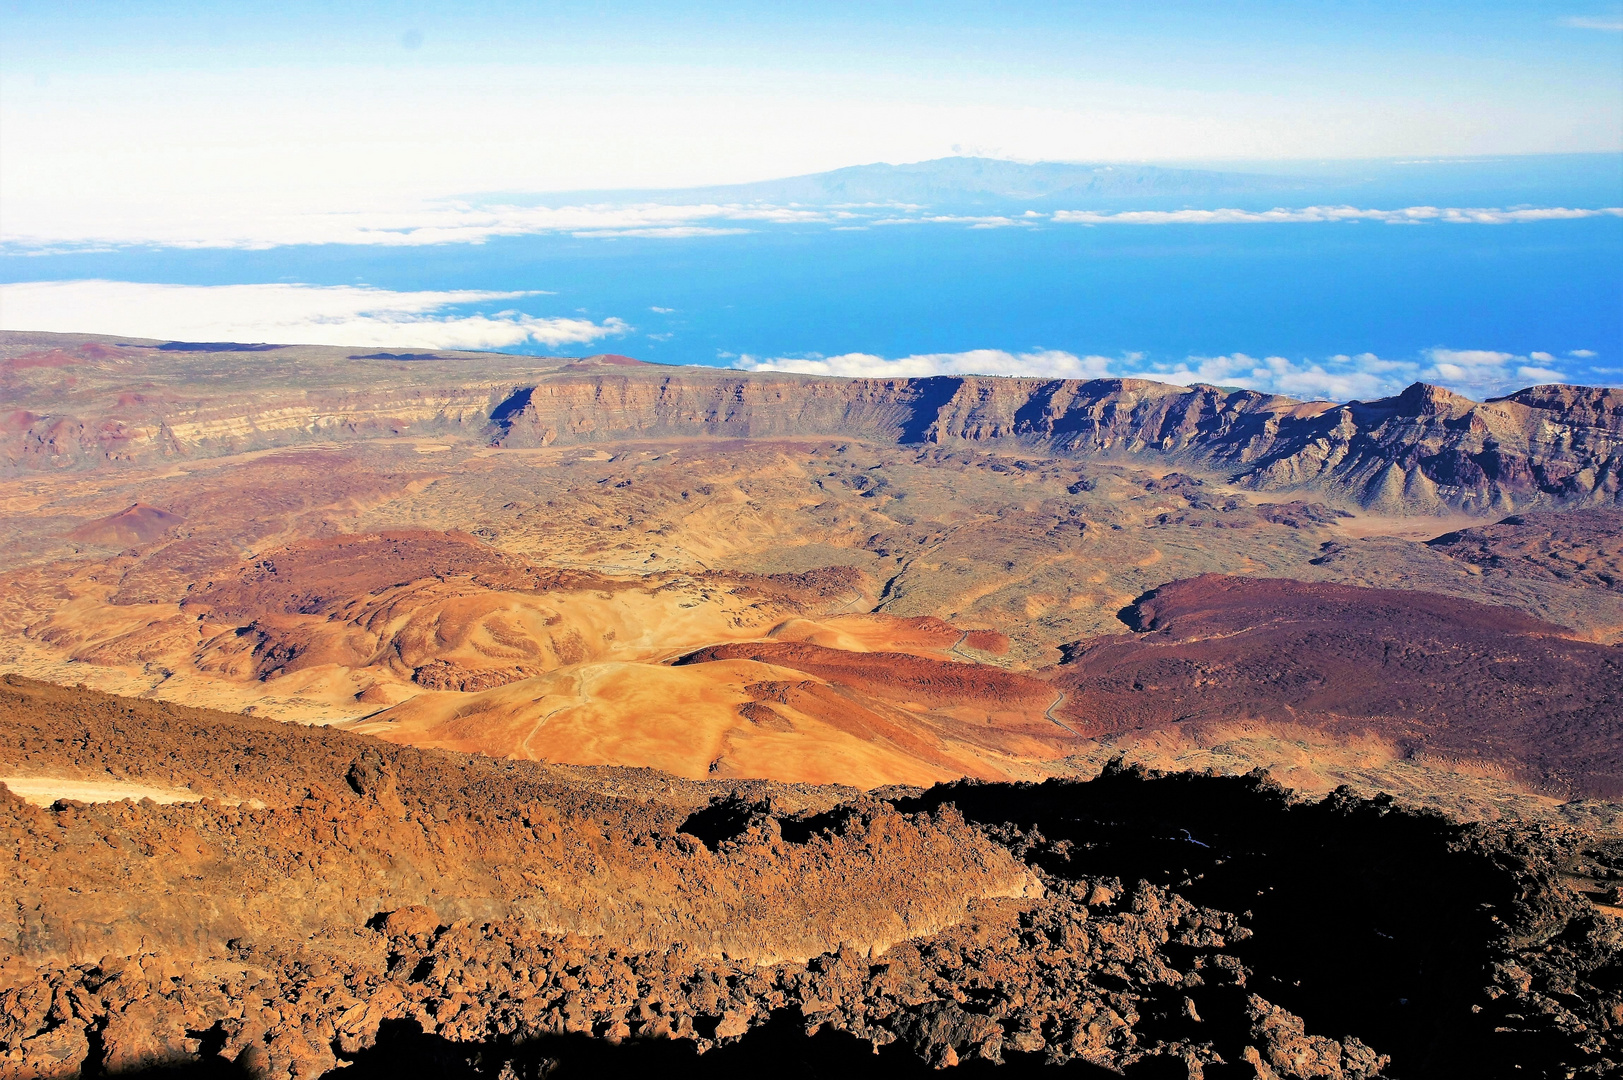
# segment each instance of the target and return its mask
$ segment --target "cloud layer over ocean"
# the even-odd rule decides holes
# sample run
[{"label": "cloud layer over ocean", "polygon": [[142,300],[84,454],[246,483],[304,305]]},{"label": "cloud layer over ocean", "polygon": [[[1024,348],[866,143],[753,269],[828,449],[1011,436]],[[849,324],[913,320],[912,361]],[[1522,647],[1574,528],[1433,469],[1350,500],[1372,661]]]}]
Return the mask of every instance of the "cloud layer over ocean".
[{"label": "cloud layer over ocean", "polygon": [[827,205],[603,203],[551,207],[443,200],[336,212],[297,212],[242,205],[180,216],[128,207],[99,214],[82,208],[63,214],[9,213],[0,246],[13,253],[152,245],[182,249],[266,249],[297,245],[351,245],[397,247],[483,243],[497,238],[549,234],[583,237],[648,237],[677,239],[732,234],[776,226],[818,226],[843,229],[906,225],[944,225],[975,229],[1061,225],[1208,225],[1377,223],[1399,225],[1477,224],[1501,225],[1623,216],[1623,208],[1520,207],[1510,208],[1412,206],[1390,209],[1331,206],[1245,210],[1233,208],[1105,211],[1078,209],[978,215],[944,214],[908,204]]},{"label": "cloud layer over ocean", "polygon": [[6,329],[121,335],[169,340],[263,342],[374,347],[492,350],[582,345],[629,330],[621,319],[543,318],[504,308],[493,311],[457,311],[537,295],[530,291],[502,292],[467,290],[399,292],[366,287],[260,284],[197,286],[92,280],[0,284],[0,301]]},{"label": "cloud layer over ocean", "polygon": [[1557,220],[1570,220],[1606,216],[1623,217],[1623,208],[1578,209],[1561,207],[1499,209],[1416,206],[1390,210],[1364,209],[1351,206],[1310,206],[1296,209],[1279,208],[1263,211],[1249,211],[1237,209],[1103,212],[1062,210],[1054,213],[1053,220],[1062,223],[1101,225],[1234,224],[1283,224],[1351,222],[1368,221],[1389,224],[1426,224],[1430,223],[1498,225]]},{"label": "cloud layer over ocean", "polygon": [[979,374],[1071,379],[1138,378],[1181,385],[1198,383],[1258,390],[1303,399],[1368,400],[1395,394],[1414,381],[1434,383],[1478,399],[1542,383],[1572,382],[1610,385],[1623,383],[1623,370],[1595,366],[1592,350],[1574,350],[1560,357],[1540,351],[1527,356],[1492,350],[1460,350],[1436,347],[1413,359],[1384,359],[1372,354],[1337,355],[1321,360],[1294,360],[1278,356],[1258,358],[1241,353],[1170,361],[1151,360],[1140,354],[1110,357],[1047,350],[1019,353],[985,349],[956,353],[915,355],[892,359],[857,353],[826,357],[758,358],[744,355],[733,360],[734,367],[750,371],[782,371],[852,377],[889,378]]},{"label": "cloud layer over ocean", "polygon": [[[363,286],[321,286],[281,283],[205,286],[83,280],[0,284],[5,329],[107,334],[170,340],[260,342],[427,349],[590,351],[602,340],[630,335],[636,329],[622,317],[538,316],[516,308],[545,294],[534,291],[395,291]],[[1233,353],[1166,359],[1133,352],[1110,356],[1049,349],[1014,351],[990,348],[888,357],[861,352],[770,357],[721,355],[720,360],[739,370],[792,372],[842,377],[913,378],[946,375],[988,375],[1075,379],[1132,377],[1184,385],[1195,383],[1242,387],[1307,399],[1371,399],[1392,394],[1417,380],[1436,383],[1478,399],[1541,383],[1623,384],[1623,368],[1587,349],[1520,354],[1501,350],[1434,347],[1408,358],[1384,358],[1367,352],[1313,359]]]}]

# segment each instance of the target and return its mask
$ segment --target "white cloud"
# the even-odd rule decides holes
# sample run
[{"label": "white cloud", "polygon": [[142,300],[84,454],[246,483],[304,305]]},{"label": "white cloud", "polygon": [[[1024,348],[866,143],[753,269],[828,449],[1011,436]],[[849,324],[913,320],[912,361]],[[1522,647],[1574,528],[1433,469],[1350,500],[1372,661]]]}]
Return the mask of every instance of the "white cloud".
[{"label": "white cloud", "polygon": [[[267,203],[247,213],[241,205],[201,206],[182,215],[160,205],[132,206],[116,202],[73,206],[55,214],[9,211],[0,244],[15,251],[40,252],[133,245],[261,250],[280,246],[333,244],[407,247],[459,243],[480,244],[497,238],[554,233],[585,237],[684,238],[738,234],[760,225],[822,224],[834,229],[952,223],[975,229],[1041,226],[1051,218],[1032,210],[1014,216],[933,214],[925,207],[899,204],[819,207],[709,203],[674,205],[647,203],[597,203],[548,207],[442,200],[391,200],[381,195],[354,212],[304,211]],[[1053,222],[1086,225],[1222,224],[1372,222],[1392,224],[1499,224],[1623,215],[1623,208],[1573,209],[1559,207],[1506,209],[1413,207],[1389,211],[1345,206],[1315,206],[1254,211],[1236,209],[1109,212],[1063,209],[1052,214]]]},{"label": "white cloud", "polygon": [[1587,349],[1578,349],[1576,350],[1570,350],[1567,355],[1573,357],[1586,359],[1595,357],[1597,354],[1595,351]]},{"label": "white cloud", "polygon": [[1016,354],[1000,350],[983,349],[954,353],[918,354],[890,360],[873,354],[852,353],[829,357],[759,359],[746,355],[738,357],[733,366],[742,370],[796,372],[805,374],[877,378],[912,378],[942,375],[994,375],[1086,379],[1108,376],[1111,359],[1100,356],[1077,356],[1065,351],[1043,350]]},{"label": "white cloud", "polygon": [[268,342],[373,347],[413,347],[443,349],[493,349],[535,345],[550,347],[587,343],[631,330],[621,319],[545,318],[510,310],[459,312],[449,310],[522,299],[533,292],[445,291],[395,292],[367,287],[278,284],[199,286],[83,280],[0,285],[0,308],[5,329],[110,334],[175,340]]},{"label": "white cloud", "polygon": [[1479,399],[1542,383],[1566,381],[1568,375],[1546,363],[1530,363],[1535,357],[1492,350],[1455,350],[1434,347],[1416,359],[1385,359],[1370,353],[1336,355],[1320,360],[1294,360],[1279,356],[1257,357],[1238,352],[1216,356],[1193,356],[1177,361],[1156,361],[1134,352],[1116,358],[1051,350],[1017,353],[987,349],[953,353],[916,354],[894,359],[863,353],[822,356],[762,358],[719,354],[736,368],[752,371],[785,371],[816,375],[880,378],[912,378],[945,375],[997,375],[1054,378],[1139,378],[1178,385],[1206,384],[1241,387],[1306,400],[1371,400],[1394,395],[1416,380],[1431,382]]},{"label": "white cloud", "polygon": [[744,234],[752,230],[737,228],[722,228],[698,226],[673,226],[611,230],[578,231],[571,234],[577,237],[633,237],[667,239],[679,239],[704,236],[718,236]]},{"label": "white cloud", "polygon": [[835,215],[795,208],[745,205],[596,204],[555,207],[470,204],[440,201],[402,204],[347,213],[278,213],[175,216],[120,212],[102,214],[84,212],[58,220],[12,223],[3,238],[5,245],[23,249],[69,245],[112,245],[145,244],[186,248],[264,249],[289,245],[347,244],[404,247],[454,243],[481,243],[500,237],[566,232],[579,237],[631,236],[676,238],[737,233],[748,229],[704,222],[791,223],[832,220]]},{"label": "white cloud", "polygon": [[1031,226],[1042,220],[1042,215],[1032,211],[1027,211],[1022,216],[1012,218],[1003,215],[968,216],[962,215],[941,215],[895,216],[873,220],[870,225],[881,226],[916,224],[964,224],[973,229],[988,229],[1015,226]]},{"label": "white cloud", "polygon": [[1379,398],[1396,392],[1413,380],[1420,366],[1414,362],[1387,361],[1367,353],[1356,356],[1338,355],[1321,362],[1298,362],[1279,356],[1257,358],[1241,353],[1212,357],[1191,357],[1180,363],[1150,363],[1128,374],[1184,385],[1199,383],[1241,387],[1303,399],[1344,400]]},{"label": "white cloud", "polygon": [[1514,354],[1489,350],[1455,350],[1438,347],[1427,350],[1426,355],[1438,366],[1447,365],[1450,369],[1459,370],[1501,367],[1507,362],[1515,358]]},{"label": "white cloud", "polygon": [[1438,383],[1463,394],[1479,398],[1505,394],[1529,385],[1568,381],[1565,373],[1548,365],[1555,359],[1547,354],[1537,353],[1527,356],[1493,350],[1457,350],[1438,347],[1425,350],[1424,357],[1431,363],[1419,373],[1425,381]]},{"label": "white cloud", "polygon": [[1373,354],[1337,355],[1321,361],[1293,360],[1278,356],[1255,358],[1242,353],[1213,357],[1191,357],[1183,361],[1140,363],[1131,370],[1118,364],[1111,369],[1117,373],[1187,385],[1197,382],[1237,386],[1304,399],[1345,400],[1370,400],[1395,394],[1416,380],[1436,384],[1479,400],[1536,384],[1572,381],[1549,354],[1536,353],[1526,356],[1498,350],[1458,350],[1438,347],[1426,350],[1414,360],[1385,360]]},{"label": "white cloud", "polygon": [[1564,374],[1558,370],[1533,366],[1519,366],[1516,371],[1518,381],[1530,381],[1534,383],[1558,383],[1564,380]]},{"label": "white cloud", "polygon": [[1086,225],[1123,224],[1135,225],[1206,224],[1326,223],[1368,221],[1395,224],[1449,223],[1454,224],[1507,224],[1608,216],[1623,216],[1623,207],[1593,209],[1541,208],[1495,209],[1491,208],[1442,208],[1421,206],[1392,210],[1365,209],[1349,206],[1312,206],[1303,208],[1277,208],[1265,211],[1250,211],[1238,209],[1104,212],[1076,210],[1057,210],[1053,215],[1054,222]]},{"label": "white cloud", "polygon": [[1563,18],[1560,22],[1564,26],[1574,28],[1618,32],[1623,32],[1623,19],[1599,17],[1588,17],[1576,16]]},{"label": "white cloud", "polygon": [[652,306],[648,309],[652,312],[660,314],[667,314],[672,313],[675,309],[667,307]]}]

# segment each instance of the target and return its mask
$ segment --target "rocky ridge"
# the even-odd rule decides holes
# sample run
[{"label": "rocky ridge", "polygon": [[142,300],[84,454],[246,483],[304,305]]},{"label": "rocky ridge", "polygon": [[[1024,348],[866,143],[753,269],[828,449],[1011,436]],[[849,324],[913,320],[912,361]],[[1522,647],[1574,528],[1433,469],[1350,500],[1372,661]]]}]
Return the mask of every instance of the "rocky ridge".
[{"label": "rocky ridge", "polygon": [[[9,472],[188,459],[308,443],[414,435],[478,436],[506,448],[694,437],[721,438],[848,437],[875,441],[1037,449],[1056,455],[1152,458],[1211,469],[1257,490],[1301,490],[1382,512],[1509,512],[1521,508],[1616,504],[1623,489],[1623,392],[1605,388],[1539,385],[1482,404],[1419,382],[1394,398],[1338,404],[1202,386],[1186,388],[1133,379],[1053,380],[969,376],[879,380],[627,365],[618,356],[579,362],[473,354],[406,360],[297,346],[250,354],[186,352],[184,366],[154,344],[14,333],[0,340],[0,374],[17,407],[0,425],[0,462]],[[240,375],[221,391],[219,375]]]},{"label": "rocky ridge", "polygon": [[623,948],[647,949],[682,942],[705,953],[765,962],[814,955],[845,943],[865,951],[956,921],[972,898],[1021,895],[1036,886],[1022,865],[957,822],[906,821],[886,804],[861,804],[803,843],[717,853],[679,831],[695,807],[668,800],[608,799],[556,777],[543,765],[396,747],[354,735],[56,688],[10,677],[0,691],[7,735],[0,761],[9,776],[98,777],[195,791],[197,801],[149,808],[125,803],[69,804],[50,812],[8,796],[3,827],[18,864],[8,882],[20,916],[0,933],[0,946],[16,955],[72,962],[153,947],[173,956],[205,956],[234,940],[272,933],[305,937],[331,927],[358,926],[381,908],[432,905],[443,922],[521,918],[537,928],[605,937]]},{"label": "rocky ridge", "polygon": [[913,380],[834,380],[775,375],[661,376],[651,372],[634,377],[616,376],[541,384],[521,392],[508,413],[494,421],[496,443],[517,446],[700,433],[750,438],[800,434],[839,435],[900,442],[1006,444],[1070,456],[1156,456],[1228,473],[1236,484],[1260,490],[1310,490],[1386,513],[1445,509],[1482,513],[1538,505],[1616,502],[1623,470],[1623,393],[1586,387],[1535,387],[1482,404],[1419,382],[1395,398],[1339,405],[1203,386],[1184,388],[1132,379],[1064,380],[948,376]]}]

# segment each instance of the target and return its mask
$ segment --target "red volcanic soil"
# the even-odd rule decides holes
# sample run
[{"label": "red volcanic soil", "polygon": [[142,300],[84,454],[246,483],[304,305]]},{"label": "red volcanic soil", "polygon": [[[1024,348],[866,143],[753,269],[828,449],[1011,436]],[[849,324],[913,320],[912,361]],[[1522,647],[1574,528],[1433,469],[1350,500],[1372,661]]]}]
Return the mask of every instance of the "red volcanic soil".
[{"label": "red volcanic soil", "polygon": [[1005,655],[1010,647],[1010,639],[1003,633],[992,630],[974,630],[966,633],[964,637],[964,646],[997,655]]},{"label": "red volcanic soil", "polygon": [[18,370],[33,368],[56,368],[70,366],[84,362],[84,358],[62,349],[53,349],[27,353],[8,359],[0,360],[0,367]]},{"label": "red volcanic soil", "polygon": [[586,572],[529,567],[520,560],[481,544],[466,534],[419,531],[402,531],[344,536],[296,544],[261,557],[228,580],[211,582],[191,595],[187,603],[206,605],[220,615],[254,617],[270,612],[314,614],[332,610],[353,599],[422,580],[464,576],[480,587],[508,591],[595,587],[609,589],[625,587]]},{"label": "red volcanic soil", "polygon": [[1306,725],[1337,734],[1370,733],[1389,738],[1407,752],[1498,764],[1545,789],[1609,798],[1623,793],[1623,649],[1565,638],[1562,629],[1509,610],[1421,592],[1369,589],[1317,583],[1207,575],[1169,584],[1141,597],[1122,617],[1137,633],[1098,639],[1075,648],[1054,681],[1068,696],[1062,712],[1085,734],[1251,719]]},{"label": "red volcanic soil", "polygon": [[124,511],[80,525],[68,534],[69,538],[80,542],[110,546],[128,546],[153,542],[184,522],[183,517],[158,508],[137,502]]},{"label": "red volcanic soil", "polygon": [[95,359],[114,359],[126,357],[131,349],[148,351],[137,346],[119,345],[107,345],[95,342],[88,342],[78,346],[78,352],[85,356]]},{"label": "red volcanic soil", "polygon": [[801,642],[742,642],[707,647],[677,661],[677,666],[723,660],[747,659],[804,672],[826,681],[886,699],[941,707],[968,703],[1002,705],[1017,708],[1024,703],[1046,704],[1055,696],[1048,685],[1038,680],[985,665],[935,660],[903,653],[887,652],[852,652]]},{"label": "red volcanic soil", "polygon": [[1538,511],[1509,516],[1493,524],[1448,533],[1425,542],[1431,549],[1490,571],[1502,571],[1518,577],[1595,587],[1623,593],[1623,509],[1588,508],[1568,511]]}]

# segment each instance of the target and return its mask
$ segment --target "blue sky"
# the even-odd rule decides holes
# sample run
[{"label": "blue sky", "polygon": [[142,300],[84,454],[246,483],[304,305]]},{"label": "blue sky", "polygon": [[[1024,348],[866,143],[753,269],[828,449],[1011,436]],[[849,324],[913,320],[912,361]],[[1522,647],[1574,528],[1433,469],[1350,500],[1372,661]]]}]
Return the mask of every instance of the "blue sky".
[{"label": "blue sky", "polygon": [[367,200],[435,197],[461,191],[674,186],[762,179],[870,161],[920,160],[960,152],[1025,159],[1136,160],[1469,155],[1623,150],[1623,4],[1322,2],[926,4],[842,3],[553,4],[8,2],[0,6],[5,64],[0,81],[0,190],[14,223],[63,218],[93,204],[124,214],[207,212],[218,203],[257,199],[269,209],[346,209]]},{"label": "blue sky", "polygon": [[[301,206],[354,199],[370,183],[402,197],[505,188],[655,187],[761,179],[869,161],[921,160],[961,150],[1022,159],[1140,160],[1534,153],[1623,149],[1623,5],[1612,3],[1452,3],[1336,2],[901,4],[707,2],[698,4],[152,3],[4,3],[4,193],[16,214],[66,189],[133,205],[149,194],[146,174],[164,171],[179,196],[217,200],[232,190]],[[118,191],[86,180],[97,164],[125,168]]]},{"label": "blue sky", "polygon": [[[1190,290],[1213,251],[1255,252],[1289,235],[1292,259],[1305,259],[1338,230],[1396,223],[1457,231],[1455,271],[1495,264],[1499,282],[1440,282],[1434,332],[1417,315],[1383,338],[1366,330],[1386,318],[1350,319],[1344,334],[1293,323],[1269,342],[1261,312],[1281,303],[1257,287],[1250,315],[1229,325],[1217,309],[1184,354],[1137,359],[1136,337],[1112,330],[1113,371],[1216,372],[1199,357],[1274,356],[1270,350],[1335,338],[1344,352],[1291,356],[1289,364],[1410,374],[1437,370],[1436,350],[1509,357],[1499,367],[1592,378],[1532,357],[1561,345],[1616,363],[1615,318],[1528,309],[1525,334],[1505,335],[1505,266],[1575,274],[1567,296],[1619,296],[1602,267],[1617,247],[1617,199],[1574,203],[1558,190],[1486,204],[1429,192],[1420,208],[1393,195],[1330,213],[1282,194],[1277,226],[1258,218],[1130,217],[1176,207],[1048,207],[1040,220],[934,220],[926,207],[844,221],[782,207],[488,207],[470,193],[678,187],[761,180],[877,161],[906,162],[963,154],[1031,161],[1224,162],[1243,169],[1343,159],[1503,159],[1506,155],[1623,153],[1623,4],[1612,2],[1236,2],[527,4],[22,2],[0,1],[0,271],[8,282],[91,279],[238,289],[175,300],[195,332],[244,337],[347,329],[388,341],[465,325],[465,343],[521,348],[606,345],[697,362],[817,362],[817,356],[1095,356],[1100,318],[1021,321],[993,318],[954,337],[848,325],[825,341],[728,327],[725,295],[750,236],[812,227],[862,229],[905,218],[913,230],[1118,228],[1152,219],[1171,242],[1110,249],[1127,276],[1162,265]],[[585,288],[599,254],[565,260],[566,240],[504,249],[505,278],[462,248],[540,235],[688,243],[645,261],[708,270],[714,311],[680,327],[653,328],[661,300],[626,308],[619,292]],[[150,324],[162,299],[83,285],[0,295],[0,323],[44,318],[38,328],[106,328],[110,311],[147,319],[121,332],[185,333]],[[897,318],[930,318],[930,298],[898,297]],[[359,303],[385,313],[378,325],[341,321]],[[229,264],[206,254],[217,249],[271,253]],[[420,250],[388,257],[362,248],[410,243]],[[1505,340],[1462,340],[1480,322]],[[1185,346],[1146,331],[1144,350]],[[1058,245],[1043,273],[1070,273]],[[868,247],[917,244],[894,231]],[[1089,262],[1087,281],[1109,280],[1113,272]],[[1581,206],[1592,219],[1576,223],[1556,212]],[[838,310],[834,294],[816,297],[816,310]],[[1068,303],[1087,303],[1080,277]],[[1379,259],[1360,272],[1378,285]]]},{"label": "blue sky", "polygon": [[418,66],[438,64],[594,65],[622,63],[797,71],[868,71],[878,64],[904,76],[1006,73],[1011,67],[1068,76],[1081,63],[1111,78],[1212,89],[1255,82],[1263,63],[1269,74],[1333,88],[1396,78],[1405,88],[1467,85],[1485,89],[1507,77],[1518,86],[1570,78],[1572,86],[1617,68],[1616,48],[1583,33],[1615,29],[1623,15],[1617,3],[1472,1],[1468,3],[1277,0],[964,3],[708,0],[702,3],[266,3],[34,2],[11,0],[3,6],[14,59],[30,58],[34,67],[67,68],[111,62],[135,69],[253,64]]}]

